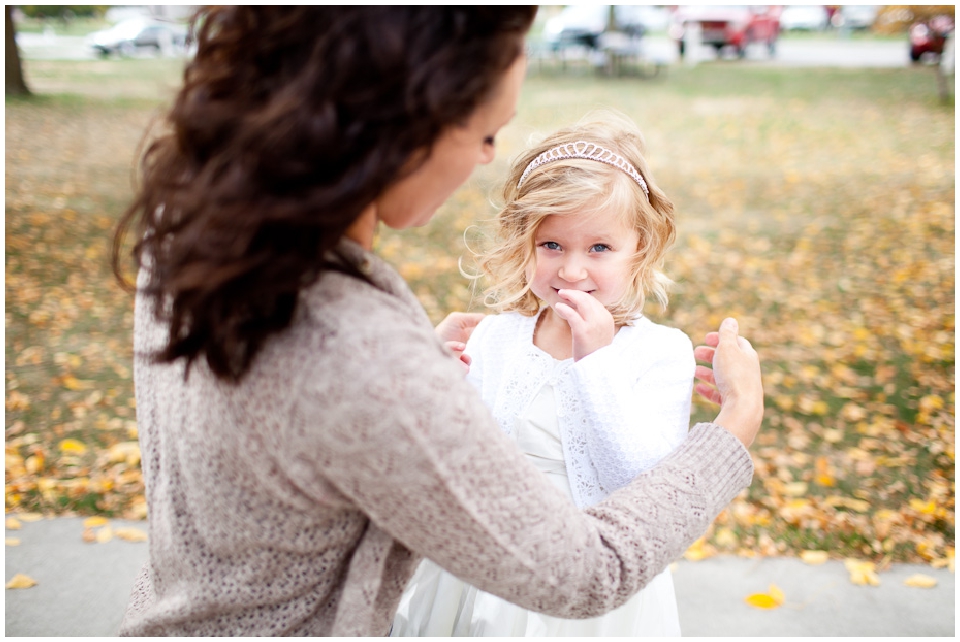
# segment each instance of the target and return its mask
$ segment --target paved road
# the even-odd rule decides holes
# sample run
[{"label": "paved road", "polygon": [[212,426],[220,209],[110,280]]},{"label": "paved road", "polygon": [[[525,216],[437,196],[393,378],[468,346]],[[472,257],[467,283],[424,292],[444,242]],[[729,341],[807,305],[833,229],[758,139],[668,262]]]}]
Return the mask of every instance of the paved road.
[{"label": "paved road", "polygon": [[[880,587],[853,586],[841,561],[833,561],[814,567],[795,559],[752,560],[733,557],[715,557],[696,562],[682,560],[675,566],[674,577],[682,629],[684,636],[955,636],[955,575],[948,570],[918,565],[896,565],[879,575]],[[148,544],[114,540],[102,544],[82,542],[82,518],[61,518],[22,524],[21,530],[7,530],[6,536],[19,538],[20,546],[6,546],[5,582],[22,573],[39,582],[31,588],[5,590],[5,636],[69,636],[100,637],[116,635],[133,582],[148,553]],[[743,602],[747,595],[767,591],[775,583],[785,594],[785,605],[770,611],[754,609]],[[917,572],[936,578],[938,586],[928,589],[906,587],[903,580]],[[126,527],[146,528],[146,523],[115,520],[112,529]]]},{"label": "paved road", "polygon": [[[903,42],[850,40],[825,35],[823,40],[800,40],[780,39],[775,57],[770,57],[763,46],[755,45],[748,50],[745,63],[781,66],[879,67],[909,67],[908,47],[905,36]],[[17,41],[25,57],[33,59],[71,59],[75,60],[92,59],[96,57],[82,36],[58,36],[54,34],[22,33],[17,35]],[[643,41],[646,55],[669,64],[681,64],[675,42],[663,35],[651,35]],[[697,59],[705,61],[716,60],[717,56],[712,47],[702,47],[697,53]],[[155,55],[150,52],[141,55]]]},{"label": "paved road", "polygon": [[[760,64],[789,67],[819,66],[832,67],[904,67],[910,66],[908,45],[905,36],[903,42],[889,41],[855,41],[826,36],[821,40],[798,40],[782,39],[778,42],[775,56],[770,56],[765,47],[760,44],[749,47],[744,62],[751,65]],[[646,55],[669,64],[685,64],[679,57],[677,43],[664,36],[651,36],[644,43]],[[717,60],[717,55],[713,47],[700,47],[696,53],[696,59],[704,61]],[[725,56],[730,57],[729,52],[724,52]]]}]

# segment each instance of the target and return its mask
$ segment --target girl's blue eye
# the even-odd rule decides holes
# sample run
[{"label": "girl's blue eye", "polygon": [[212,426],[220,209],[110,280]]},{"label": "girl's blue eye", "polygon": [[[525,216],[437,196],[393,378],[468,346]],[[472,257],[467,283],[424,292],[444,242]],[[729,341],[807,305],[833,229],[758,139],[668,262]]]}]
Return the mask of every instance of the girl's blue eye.
[{"label": "girl's blue eye", "polygon": [[541,246],[547,249],[552,250],[556,250],[560,249],[560,245],[555,242],[546,242],[541,244]]},{"label": "girl's blue eye", "polygon": [[607,251],[611,249],[608,245],[602,244],[594,244],[596,245],[592,246],[591,251],[598,252],[603,252]]}]

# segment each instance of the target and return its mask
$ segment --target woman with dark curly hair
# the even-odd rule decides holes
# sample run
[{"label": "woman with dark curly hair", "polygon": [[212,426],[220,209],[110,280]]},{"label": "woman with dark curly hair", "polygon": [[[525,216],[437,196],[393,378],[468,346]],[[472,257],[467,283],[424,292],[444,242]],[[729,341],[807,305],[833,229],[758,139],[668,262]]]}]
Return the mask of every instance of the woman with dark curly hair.
[{"label": "woman with dark curly hair", "polygon": [[716,423],[696,425],[675,453],[607,499],[581,512],[534,469],[497,425],[443,342],[464,342],[478,318],[454,314],[435,329],[400,276],[370,251],[378,223],[397,229],[425,224],[477,165],[493,159],[495,133],[513,117],[525,69],[523,40],[536,12],[534,7],[324,7],[239,6],[202,9],[196,23],[197,50],[169,116],[170,131],[150,144],[141,162],[142,184],[114,239],[114,266],[119,275],[124,234],[133,229],[139,266],[135,330],[135,379],[150,536],[150,558],[137,579],[120,632],[125,635],[386,635],[404,587],[424,555],[472,585],[532,610],[567,618],[590,617],[616,608],[675,560],[752,477],[749,446],[763,414],[758,361],[732,322],[710,335],[698,355],[715,366],[699,373],[722,406]]}]

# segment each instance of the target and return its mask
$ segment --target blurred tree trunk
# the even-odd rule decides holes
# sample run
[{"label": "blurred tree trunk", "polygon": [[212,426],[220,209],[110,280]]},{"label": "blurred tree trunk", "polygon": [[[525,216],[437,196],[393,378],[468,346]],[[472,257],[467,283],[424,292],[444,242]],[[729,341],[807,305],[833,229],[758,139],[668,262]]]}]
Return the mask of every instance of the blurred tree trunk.
[{"label": "blurred tree trunk", "polygon": [[15,38],[16,34],[12,16],[13,7],[5,4],[6,36],[5,67],[5,95],[29,95],[29,91],[23,77],[21,61]]},{"label": "blurred tree trunk", "polygon": [[608,11],[607,30],[614,32],[618,30],[617,27],[618,27],[616,19],[616,5],[610,5]]}]

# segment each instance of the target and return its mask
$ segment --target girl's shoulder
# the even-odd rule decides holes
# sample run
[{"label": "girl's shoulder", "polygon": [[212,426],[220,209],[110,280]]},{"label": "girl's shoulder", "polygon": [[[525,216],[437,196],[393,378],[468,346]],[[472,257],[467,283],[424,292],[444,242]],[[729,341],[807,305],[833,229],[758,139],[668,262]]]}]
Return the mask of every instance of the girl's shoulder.
[{"label": "girl's shoulder", "polygon": [[536,323],[536,316],[528,317],[516,312],[505,312],[503,313],[487,315],[477,326],[476,331],[489,332],[506,332],[523,329]]},{"label": "girl's shoulder", "polygon": [[505,342],[521,339],[528,332],[532,337],[532,329],[537,317],[528,317],[515,312],[505,312],[507,313],[492,314],[485,317],[477,326],[473,332],[468,343],[468,349],[475,348],[479,345],[501,344]]},{"label": "girl's shoulder", "polygon": [[653,351],[679,354],[692,353],[693,345],[688,335],[680,329],[656,323],[645,316],[637,317],[630,325],[624,326],[618,333],[618,337],[623,334],[623,341],[626,347],[641,349],[645,352]]}]

